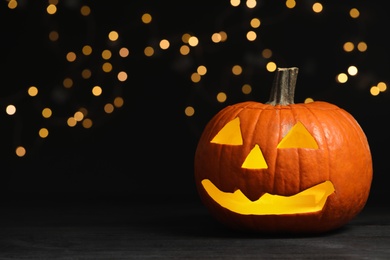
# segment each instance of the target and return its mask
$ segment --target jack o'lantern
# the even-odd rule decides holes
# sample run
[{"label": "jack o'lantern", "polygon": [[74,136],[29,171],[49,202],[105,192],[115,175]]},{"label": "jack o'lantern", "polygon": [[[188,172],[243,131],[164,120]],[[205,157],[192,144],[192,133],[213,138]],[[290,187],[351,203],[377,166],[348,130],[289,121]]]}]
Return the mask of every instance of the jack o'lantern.
[{"label": "jack o'lantern", "polygon": [[213,216],[219,221],[234,229],[261,232],[314,233],[330,231],[345,225],[363,209],[369,196],[373,173],[371,153],[366,136],[358,123],[351,114],[332,104],[321,101],[308,103],[294,104],[294,94],[298,71],[296,67],[290,68],[278,68],[273,84],[269,102],[263,103],[249,101],[227,106],[215,115],[207,124],[201,136],[195,153],[194,168],[196,186],[202,202]]}]

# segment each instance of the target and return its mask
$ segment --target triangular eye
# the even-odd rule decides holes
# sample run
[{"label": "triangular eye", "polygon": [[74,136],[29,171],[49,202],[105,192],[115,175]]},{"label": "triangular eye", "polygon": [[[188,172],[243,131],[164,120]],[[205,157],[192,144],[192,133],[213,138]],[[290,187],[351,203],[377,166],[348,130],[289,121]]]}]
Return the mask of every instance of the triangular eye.
[{"label": "triangular eye", "polygon": [[287,134],[280,142],[277,147],[278,148],[301,148],[318,149],[318,145],[316,141],[313,136],[312,136],[301,122],[297,122]]},{"label": "triangular eye", "polygon": [[211,143],[223,144],[228,145],[242,145],[243,143],[240,127],[240,121],[238,117],[231,121],[226,124],[211,141]]}]

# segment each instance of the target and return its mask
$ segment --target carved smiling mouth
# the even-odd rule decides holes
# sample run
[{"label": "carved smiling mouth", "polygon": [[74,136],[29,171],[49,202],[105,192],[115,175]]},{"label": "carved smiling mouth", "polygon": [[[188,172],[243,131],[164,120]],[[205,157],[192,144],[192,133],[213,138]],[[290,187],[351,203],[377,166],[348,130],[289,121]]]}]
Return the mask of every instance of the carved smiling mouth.
[{"label": "carved smiling mouth", "polygon": [[322,210],[323,206],[324,206],[328,196],[332,194],[335,190],[331,181],[326,181],[309,188],[294,195],[288,196],[274,195],[267,193],[261,196],[258,200],[254,201],[249,200],[239,189],[232,193],[220,191],[209,179],[204,179],[201,183],[210,197],[223,207],[238,214],[249,215],[261,215],[284,214],[308,213]]}]

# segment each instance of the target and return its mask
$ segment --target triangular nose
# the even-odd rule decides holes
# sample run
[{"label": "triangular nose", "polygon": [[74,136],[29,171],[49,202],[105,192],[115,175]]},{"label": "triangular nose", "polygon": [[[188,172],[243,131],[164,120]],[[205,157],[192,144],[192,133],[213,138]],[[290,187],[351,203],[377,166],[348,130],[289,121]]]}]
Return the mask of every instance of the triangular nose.
[{"label": "triangular nose", "polygon": [[258,144],[257,143],[247,156],[243,164],[242,163],[242,168],[251,169],[267,169],[268,167],[261,150]]}]

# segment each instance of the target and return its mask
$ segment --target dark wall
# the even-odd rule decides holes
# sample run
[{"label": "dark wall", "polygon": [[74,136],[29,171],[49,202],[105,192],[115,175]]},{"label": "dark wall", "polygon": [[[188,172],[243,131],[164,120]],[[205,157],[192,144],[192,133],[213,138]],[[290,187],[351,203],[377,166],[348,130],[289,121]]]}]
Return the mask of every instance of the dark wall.
[{"label": "dark wall", "polygon": [[[259,58],[264,47],[274,50],[274,60],[281,66],[298,66],[300,70],[296,93],[296,102],[302,102],[308,96],[333,103],[349,111],[360,123],[366,134],[372,150],[374,174],[370,204],[388,203],[383,199],[389,195],[387,187],[388,177],[387,148],[390,143],[387,127],[390,109],[388,91],[376,96],[370,95],[369,88],[381,81],[388,82],[388,51],[383,29],[390,23],[377,6],[361,1],[328,6],[322,14],[314,17],[308,6],[298,6],[295,12],[270,1],[262,1],[257,9],[248,11],[244,6],[233,8],[225,1],[215,2],[211,7],[208,1],[201,1],[178,8],[173,2],[165,6],[154,1],[137,1],[130,3],[100,2],[91,4],[93,14],[90,18],[81,17],[77,9],[85,3],[76,1],[76,6],[59,6],[59,12],[54,16],[46,15],[43,4],[26,3],[15,10],[9,10],[3,2],[0,15],[10,21],[1,28],[6,47],[2,49],[1,67],[4,73],[0,101],[2,112],[9,103],[17,104],[18,114],[13,117],[0,115],[2,165],[0,186],[4,194],[12,196],[23,194],[66,197],[112,195],[118,194],[123,197],[176,195],[197,199],[193,175],[193,160],[197,142],[204,127],[210,118],[226,105],[247,100],[267,101],[274,74],[265,71],[266,60]],[[124,105],[109,116],[98,111],[111,95],[92,102],[87,89],[66,93],[58,92],[65,76],[78,78],[83,66],[95,69],[102,65],[98,55],[71,66],[64,60],[67,51],[79,51],[84,44],[91,44],[99,52],[106,48],[118,49],[107,42],[106,35],[111,30],[119,30],[121,37],[118,45],[130,48],[130,57],[113,61],[115,70],[125,70],[130,78],[122,84],[113,77],[103,74],[84,84],[87,88],[94,84],[101,84],[107,93],[123,95]],[[65,117],[81,106],[86,106],[92,113],[94,124],[91,130],[80,127],[68,128],[63,122]],[[200,37],[201,44],[185,57],[179,53],[181,35],[187,31]],[[245,40],[248,21],[253,17],[260,17],[263,23],[258,31],[259,38],[252,44]],[[355,63],[361,71],[345,85],[335,83],[335,75]],[[155,46],[161,38],[168,38],[173,46],[167,51],[157,51],[153,57],[145,57],[142,50],[149,45]],[[368,42],[369,51],[346,53],[342,51],[342,43],[349,40]],[[210,69],[200,84],[190,82],[190,76],[197,66],[205,64]],[[228,31],[229,39],[225,44],[215,45],[208,39],[213,31]],[[38,112],[45,106],[52,106],[56,114],[53,120],[42,120]],[[38,98],[28,98],[25,91],[29,85],[38,85],[41,91]],[[48,32],[55,29],[62,32],[59,42],[52,44],[47,39]],[[242,65],[245,72],[242,77],[233,77],[229,71],[234,64]],[[140,23],[140,15],[150,11],[154,20],[150,26]],[[348,16],[348,10],[355,5],[361,12],[361,19],[352,20]],[[26,157],[18,158],[14,153],[15,145],[26,145],[27,151]],[[215,94],[224,90],[229,97],[226,103],[220,104],[215,101]],[[43,140],[37,137],[37,130],[46,125],[50,131],[49,137]],[[245,83],[251,84],[254,91],[249,95],[241,94],[240,87]],[[189,105],[196,107],[195,117],[186,117],[183,110]]]}]

